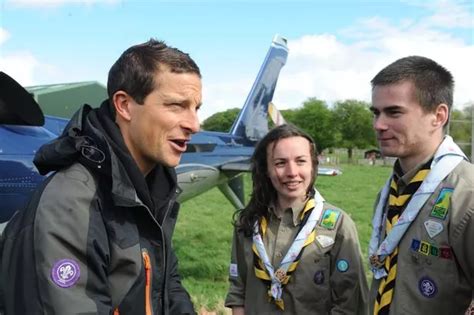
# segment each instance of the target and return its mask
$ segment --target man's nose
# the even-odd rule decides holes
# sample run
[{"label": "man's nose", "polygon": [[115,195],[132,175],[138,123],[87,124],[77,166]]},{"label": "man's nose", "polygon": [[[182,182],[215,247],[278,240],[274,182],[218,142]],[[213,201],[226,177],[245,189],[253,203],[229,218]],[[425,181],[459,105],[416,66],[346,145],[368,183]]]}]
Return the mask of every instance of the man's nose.
[{"label": "man's nose", "polygon": [[374,116],[373,121],[373,128],[377,131],[386,130],[387,128],[386,122],[384,117],[382,116],[384,115],[377,115],[379,116]]},{"label": "man's nose", "polygon": [[186,115],[183,120],[182,122],[182,126],[183,128],[188,130],[189,132],[193,134],[199,131],[200,129],[200,124],[198,116],[196,111],[192,110],[190,110]]}]

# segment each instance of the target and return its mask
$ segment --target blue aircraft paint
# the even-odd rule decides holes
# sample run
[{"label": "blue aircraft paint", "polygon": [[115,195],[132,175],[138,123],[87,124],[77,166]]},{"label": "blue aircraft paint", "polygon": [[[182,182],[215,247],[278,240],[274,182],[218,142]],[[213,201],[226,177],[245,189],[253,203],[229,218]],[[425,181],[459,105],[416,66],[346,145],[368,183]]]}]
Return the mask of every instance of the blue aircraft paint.
[{"label": "blue aircraft paint", "polygon": [[39,175],[32,161],[37,148],[55,138],[57,136],[42,127],[24,126],[0,125],[0,198],[1,202],[0,209],[0,222],[4,222],[10,218],[14,211],[25,205],[31,194],[40,182],[44,181],[44,176]]}]

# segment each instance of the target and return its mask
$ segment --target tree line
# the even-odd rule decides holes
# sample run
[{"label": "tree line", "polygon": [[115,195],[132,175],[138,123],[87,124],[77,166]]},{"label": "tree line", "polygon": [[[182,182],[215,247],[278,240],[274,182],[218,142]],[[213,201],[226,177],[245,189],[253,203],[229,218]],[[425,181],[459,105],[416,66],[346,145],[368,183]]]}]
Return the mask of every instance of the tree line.
[{"label": "tree line", "polygon": [[[370,104],[364,101],[352,100],[339,101],[330,106],[325,101],[314,98],[309,98],[297,109],[280,110],[287,123],[292,123],[305,131],[315,139],[319,153],[326,149],[339,148],[347,149],[349,159],[352,158],[353,149],[368,149],[377,147],[375,134],[372,127],[373,114],[370,110]],[[449,128],[449,132],[458,143],[470,143],[472,132],[472,109],[474,103],[461,110],[453,110],[450,117],[451,121]],[[240,109],[234,108],[209,116],[202,124],[201,129],[228,132]]]}]

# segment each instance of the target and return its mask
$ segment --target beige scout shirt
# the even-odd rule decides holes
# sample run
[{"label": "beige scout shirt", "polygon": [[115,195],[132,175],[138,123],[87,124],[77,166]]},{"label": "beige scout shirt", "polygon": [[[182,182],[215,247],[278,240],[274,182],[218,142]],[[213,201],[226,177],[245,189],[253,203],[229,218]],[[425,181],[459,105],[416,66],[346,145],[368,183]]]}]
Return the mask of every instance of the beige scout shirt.
[{"label": "beige scout shirt", "polygon": [[[393,299],[390,308],[390,315],[400,314],[409,315],[428,314],[432,315],[463,314],[470,304],[474,286],[474,225],[473,221],[474,213],[474,165],[463,161],[442,181],[433,194],[424,205],[400,242],[397,263],[397,274]],[[378,288],[380,281],[374,279],[371,286],[369,307],[372,314]],[[426,161],[424,161],[413,170],[404,175],[400,180],[406,185]]]},{"label": "beige scout shirt", "polygon": [[[281,311],[273,302],[269,300],[265,283],[254,275],[254,258],[252,250],[252,237],[246,237],[240,232],[234,232],[231,260],[230,277],[230,286],[225,303],[226,307],[239,306],[244,306],[246,315],[259,314],[366,314],[367,310],[366,305],[368,288],[360,253],[360,248],[355,224],[347,214],[331,205],[325,202],[323,210],[332,209],[340,213],[335,225],[331,228],[321,226],[322,217],[316,227],[316,236],[325,235],[335,242],[330,244],[316,240],[305,248],[298,265],[292,275],[288,284],[284,287],[282,296],[286,310]],[[272,214],[269,220],[267,231],[264,241],[268,256],[274,266],[278,266],[291,245],[297,233],[300,222],[299,215],[303,206],[295,210],[290,208],[283,212],[281,220]],[[339,269],[336,267],[339,261]]]}]

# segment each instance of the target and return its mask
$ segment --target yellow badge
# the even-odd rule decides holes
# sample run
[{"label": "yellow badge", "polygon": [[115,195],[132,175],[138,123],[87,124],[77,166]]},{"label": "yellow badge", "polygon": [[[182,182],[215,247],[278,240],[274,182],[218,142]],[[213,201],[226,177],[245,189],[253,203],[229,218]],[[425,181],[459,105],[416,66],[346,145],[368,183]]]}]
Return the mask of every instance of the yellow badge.
[{"label": "yellow badge", "polygon": [[420,244],[419,252],[425,255],[429,255],[430,253],[430,249],[431,245],[428,243],[424,241],[421,241],[421,246]]}]

